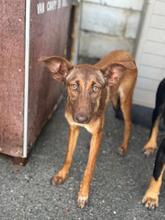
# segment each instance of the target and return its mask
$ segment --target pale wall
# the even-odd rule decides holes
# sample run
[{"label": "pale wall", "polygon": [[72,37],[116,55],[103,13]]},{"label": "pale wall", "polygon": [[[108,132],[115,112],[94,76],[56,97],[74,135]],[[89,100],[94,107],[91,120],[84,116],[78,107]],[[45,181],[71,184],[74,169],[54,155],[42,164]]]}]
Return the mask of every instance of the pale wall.
[{"label": "pale wall", "polygon": [[134,1],[126,0],[83,0],[82,11],[81,31],[80,36],[80,46],[79,55],[80,57],[99,58],[107,53],[112,50],[119,49],[129,50],[127,51],[133,52],[135,44],[135,40],[137,35],[139,23],[141,15],[141,12],[143,8],[143,0],[132,0]]}]

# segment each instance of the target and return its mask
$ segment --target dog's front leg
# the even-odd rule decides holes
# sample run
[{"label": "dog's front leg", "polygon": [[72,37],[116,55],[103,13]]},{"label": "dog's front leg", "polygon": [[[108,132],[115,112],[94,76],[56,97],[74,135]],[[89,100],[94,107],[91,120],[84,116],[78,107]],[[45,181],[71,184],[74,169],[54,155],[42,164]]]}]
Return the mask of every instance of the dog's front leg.
[{"label": "dog's front leg", "polygon": [[55,184],[60,184],[64,182],[66,178],[70,168],[72,161],[73,155],[77,141],[79,133],[79,127],[77,126],[70,126],[69,131],[68,147],[66,156],[63,167],[59,170],[57,174],[55,174],[52,178],[52,182],[53,186]]},{"label": "dog's front leg", "polygon": [[78,206],[81,208],[83,208],[87,202],[88,200],[90,184],[92,177],[94,169],[97,156],[97,155],[99,151],[100,146],[102,137],[102,130],[100,131],[98,131],[93,134],[91,139],[89,155],[87,165],[84,174],[83,179],[80,186],[80,190],[78,194]]}]

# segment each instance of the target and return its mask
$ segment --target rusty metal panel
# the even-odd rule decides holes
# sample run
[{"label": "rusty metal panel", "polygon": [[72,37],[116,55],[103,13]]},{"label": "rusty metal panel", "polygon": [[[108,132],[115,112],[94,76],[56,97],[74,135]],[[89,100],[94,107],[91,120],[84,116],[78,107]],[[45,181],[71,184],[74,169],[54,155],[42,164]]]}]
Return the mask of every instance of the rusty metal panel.
[{"label": "rusty metal panel", "polygon": [[[29,133],[29,145],[31,146],[34,142],[42,128],[45,123],[52,112],[55,104],[56,105],[61,94],[61,85],[52,79],[50,75],[40,62],[38,62],[38,58],[42,56],[60,55],[64,55],[64,50],[65,52],[68,30],[69,21],[71,6],[65,7],[61,4],[62,1],[53,1],[43,0],[41,1],[32,1],[31,10],[30,47],[30,64],[29,99],[29,127],[28,131]],[[68,4],[65,1],[65,6]]]},{"label": "rusty metal panel", "polygon": [[18,156],[22,155],[23,123],[23,98],[24,76],[24,10],[25,6],[24,1],[20,0],[15,1],[7,0],[1,0],[0,25],[0,152],[15,156]]},{"label": "rusty metal panel", "polygon": [[[0,27],[0,109],[0,152],[16,157],[24,157],[23,155],[25,135],[25,127],[28,128],[28,141],[29,147],[35,141],[43,126],[52,112],[55,105],[57,105],[61,92],[61,85],[54,81],[44,67],[38,61],[38,57],[43,56],[56,54],[59,55],[63,55],[65,51],[68,32],[68,28],[71,8],[69,4],[69,0],[41,0],[31,1],[30,28],[30,55],[30,65],[28,70],[29,76],[28,80],[29,98],[27,103],[27,112],[25,107],[25,92],[27,75],[26,74],[26,60],[27,54],[25,50],[26,46],[26,30],[25,30],[27,22],[26,12],[28,1],[16,0],[18,1],[5,0],[1,0]],[[28,127],[25,126],[25,112],[28,113]]]}]

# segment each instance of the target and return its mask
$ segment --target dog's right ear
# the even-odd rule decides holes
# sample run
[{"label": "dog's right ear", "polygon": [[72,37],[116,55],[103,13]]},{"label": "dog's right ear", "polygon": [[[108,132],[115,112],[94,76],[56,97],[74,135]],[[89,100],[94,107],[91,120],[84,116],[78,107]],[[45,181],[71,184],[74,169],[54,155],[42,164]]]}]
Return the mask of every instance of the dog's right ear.
[{"label": "dog's right ear", "polygon": [[54,56],[50,57],[42,57],[38,60],[41,62],[44,62],[45,64],[52,74],[52,77],[56,80],[61,81],[65,81],[65,79],[69,72],[69,70],[73,68],[73,65],[68,61],[64,58],[62,57],[57,56]]}]

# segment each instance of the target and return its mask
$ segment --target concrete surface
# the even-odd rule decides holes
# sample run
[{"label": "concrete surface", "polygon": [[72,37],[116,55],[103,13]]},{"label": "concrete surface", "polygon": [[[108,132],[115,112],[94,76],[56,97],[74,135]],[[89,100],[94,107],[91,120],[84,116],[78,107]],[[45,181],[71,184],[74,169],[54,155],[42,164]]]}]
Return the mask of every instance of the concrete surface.
[{"label": "concrete surface", "polygon": [[33,149],[31,157],[28,163],[25,167],[14,166],[10,159],[1,155],[0,160],[0,220],[46,220],[50,219],[65,220],[76,220],[80,219],[85,220],[95,219],[102,220],[146,220],[165,219],[165,190],[162,190],[160,197],[160,207],[156,210],[149,211],[141,205],[141,200],[146,188],[153,169],[153,164],[155,156],[146,159],[141,151],[149,133],[148,129],[142,127],[137,125],[133,125],[133,132],[127,156],[123,157],[119,156],[117,152],[118,147],[122,140],[123,122],[115,119],[112,110],[109,110],[106,116],[106,122],[103,143],[97,163],[91,189],[89,205],[82,210],[78,208],[76,202],[79,185],[87,159],[88,149],[87,145],[90,137],[88,133],[83,130],[80,136],[74,158],[74,162],[70,172],[70,176],[63,185],[56,187],[50,185],[50,178],[61,166],[63,162],[66,150],[67,135],[68,127],[63,115],[64,111],[64,104],[62,103],[60,107],[55,113],[52,119],[44,129]]}]

